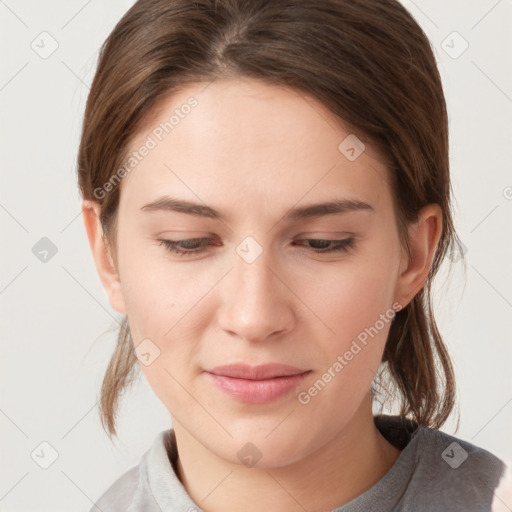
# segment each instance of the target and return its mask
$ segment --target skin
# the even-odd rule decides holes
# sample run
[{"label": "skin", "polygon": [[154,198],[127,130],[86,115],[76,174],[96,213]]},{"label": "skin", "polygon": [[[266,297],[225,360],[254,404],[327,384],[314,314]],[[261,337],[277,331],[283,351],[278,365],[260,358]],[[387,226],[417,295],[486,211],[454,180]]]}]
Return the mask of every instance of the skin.
[{"label": "skin", "polygon": [[[140,147],[156,126],[193,95],[199,103],[122,181],[116,253],[110,252],[101,235],[98,204],[85,200],[83,215],[95,263],[113,309],[127,315],[135,346],[148,337],[161,353],[149,366],[140,364],[145,377],[172,417],[179,450],[179,477],[193,500],[205,511],[323,511],[342,505],[371,487],[388,472],[401,452],[380,434],[373,421],[370,387],[380,363],[390,322],[305,406],[296,399],[299,392],[308,389],[349,347],[359,333],[373,324],[397,301],[404,308],[425,283],[441,232],[441,209],[434,204],[422,208],[417,222],[409,227],[411,258],[400,244],[388,172],[377,151],[370,146],[354,161],[349,161],[337,147],[351,132],[319,102],[293,90],[248,79],[226,79],[209,84],[191,84],[167,100],[131,143],[132,151]],[[276,361],[312,371],[298,389],[268,404],[248,404],[239,402],[212,386],[203,370],[224,364],[243,362],[254,365]],[[370,203],[375,212],[362,210],[293,221],[282,220],[289,208],[336,198],[356,199]],[[227,215],[223,221],[168,211],[146,212],[141,207],[165,194],[211,206]],[[195,256],[172,255],[158,239],[181,240],[213,236],[218,244]],[[319,254],[304,239],[347,239],[351,233],[356,241],[348,251]],[[235,250],[246,236],[252,236],[264,251],[249,264]],[[236,453],[250,441],[262,455],[254,468],[243,465]]]}]

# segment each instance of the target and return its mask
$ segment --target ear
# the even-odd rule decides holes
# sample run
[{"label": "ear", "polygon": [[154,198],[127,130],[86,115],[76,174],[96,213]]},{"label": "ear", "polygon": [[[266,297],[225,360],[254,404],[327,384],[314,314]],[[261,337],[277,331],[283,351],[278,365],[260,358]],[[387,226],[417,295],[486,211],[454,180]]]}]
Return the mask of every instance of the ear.
[{"label": "ear", "polygon": [[421,209],[417,221],[409,226],[409,243],[411,252],[410,257],[406,248],[403,248],[399,277],[397,282],[395,298],[404,308],[423,287],[427,279],[435,254],[438,243],[442,233],[442,211],[439,205],[435,204],[429,204]]},{"label": "ear", "polygon": [[93,256],[98,273],[111,305],[115,310],[122,314],[126,314],[126,310],[119,277],[111,252],[111,247],[107,244],[103,235],[103,231],[100,220],[100,214],[101,208],[98,202],[85,199],[82,203],[82,211],[84,222]]}]

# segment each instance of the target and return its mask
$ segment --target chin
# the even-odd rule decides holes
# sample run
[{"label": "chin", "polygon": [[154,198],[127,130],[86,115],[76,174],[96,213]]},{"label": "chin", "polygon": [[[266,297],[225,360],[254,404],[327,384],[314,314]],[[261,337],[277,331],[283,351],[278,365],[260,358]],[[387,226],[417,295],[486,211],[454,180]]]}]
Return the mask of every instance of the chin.
[{"label": "chin", "polygon": [[267,429],[259,435],[237,436],[235,444],[236,458],[233,463],[247,465],[243,455],[254,455],[253,459],[254,467],[267,468],[271,469],[288,466],[296,463],[306,458],[310,454],[321,447],[314,444],[316,439],[323,438],[322,434],[311,439],[304,436],[304,427],[295,429],[281,429],[282,425],[276,429],[276,423],[274,422],[271,428]]}]

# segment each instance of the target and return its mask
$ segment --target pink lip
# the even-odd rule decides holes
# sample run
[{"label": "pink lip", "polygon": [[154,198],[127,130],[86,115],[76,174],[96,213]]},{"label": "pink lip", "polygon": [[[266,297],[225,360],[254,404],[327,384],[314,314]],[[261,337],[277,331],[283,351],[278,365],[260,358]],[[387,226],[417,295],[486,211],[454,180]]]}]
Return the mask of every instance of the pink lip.
[{"label": "pink lip", "polygon": [[220,389],[239,401],[247,403],[264,403],[272,401],[288,393],[297,387],[311,370],[304,370],[286,365],[276,364],[269,364],[254,366],[237,364],[216,367],[206,372],[215,384]]}]

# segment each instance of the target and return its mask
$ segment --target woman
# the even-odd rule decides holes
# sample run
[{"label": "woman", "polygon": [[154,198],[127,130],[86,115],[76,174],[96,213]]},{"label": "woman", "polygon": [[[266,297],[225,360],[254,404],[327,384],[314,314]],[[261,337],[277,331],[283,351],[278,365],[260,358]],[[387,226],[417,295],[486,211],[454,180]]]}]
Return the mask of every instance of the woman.
[{"label": "woman", "polygon": [[[489,510],[505,465],[488,451],[439,431],[455,404],[455,384],[450,358],[437,327],[431,305],[431,283],[446,254],[460,247],[451,217],[446,104],[434,56],[422,30],[398,2],[367,0],[138,0],[117,25],[103,46],[86,108],[78,161],[84,220],[98,272],[113,308],[126,316],[102,386],[101,411],[104,427],[114,436],[118,398],[139,367],[171,415],[173,428],[160,433],[139,463],[108,488],[95,505],[102,511],[183,510],[230,511]],[[373,414],[373,408],[382,397],[401,405],[398,415]]]}]

